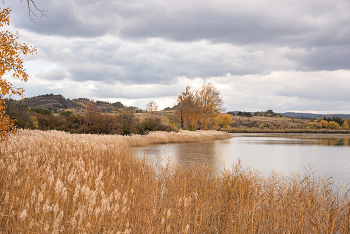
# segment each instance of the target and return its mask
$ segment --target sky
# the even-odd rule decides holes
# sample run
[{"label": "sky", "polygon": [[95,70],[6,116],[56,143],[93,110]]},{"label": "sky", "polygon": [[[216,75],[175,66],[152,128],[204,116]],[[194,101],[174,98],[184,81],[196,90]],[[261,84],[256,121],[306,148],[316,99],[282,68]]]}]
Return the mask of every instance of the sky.
[{"label": "sky", "polygon": [[124,104],[145,109],[148,102],[156,101],[161,109],[176,104],[176,99],[187,86],[198,87],[205,83],[211,83],[219,90],[227,111],[263,111],[271,109],[277,112],[350,113],[350,0],[217,0],[213,1],[197,0],[35,0],[37,7],[46,10],[47,17],[40,17],[40,13],[34,10],[38,17],[33,16],[34,23],[30,20],[26,3],[19,0],[5,0],[2,8],[11,6],[10,25],[4,29],[21,34],[20,41],[37,47],[37,54],[23,56],[29,80],[25,83],[7,76],[14,86],[24,88],[26,98],[44,94],[61,94],[67,98],[86,98],[113,102],[120,101]]}]

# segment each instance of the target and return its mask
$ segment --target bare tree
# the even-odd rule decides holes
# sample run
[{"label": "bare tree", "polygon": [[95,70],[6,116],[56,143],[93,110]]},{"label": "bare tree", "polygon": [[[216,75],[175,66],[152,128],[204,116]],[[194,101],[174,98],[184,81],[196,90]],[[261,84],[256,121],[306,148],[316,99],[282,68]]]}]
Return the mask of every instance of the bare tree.
[{"label": "bare tree", "polygon": [[[33,18],[32,17],[33,14],[36,18],[37,17],[39,16],[35,13],[39,12],[41,16],[41,18],[43,17],[47,17],[47,11],[45,9],[41,9],[36,5],[35,0],[24,0],[26,1],[27,3],[28,10],[28,14],[32,22],[34,22]],[[21,0],[19,1],[21,2],[25,1],[23,0]],[[6,0],[3,0],[3,5],[5,1]]]},{"label": "bare tree", "polygon": [[158,106],[156,102],[152,101],[147,104],[147,108],[146,110],[152,113],[153,113],[158,110]]}]

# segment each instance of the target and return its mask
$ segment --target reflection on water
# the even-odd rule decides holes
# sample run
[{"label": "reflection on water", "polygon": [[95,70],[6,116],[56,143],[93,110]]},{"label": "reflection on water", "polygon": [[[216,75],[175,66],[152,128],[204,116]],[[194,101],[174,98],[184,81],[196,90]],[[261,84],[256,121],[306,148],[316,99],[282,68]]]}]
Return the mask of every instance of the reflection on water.
[{"label": "reflection on water", "polygon": [[267,145],[284,144],[296,144],[298,145],[303,144],[310,145],[331,146],[349,146],[350,140],[350,138],[335,138],[315,139],[301,139],[287,138],[269,137],[268,139],[264,139],[265,137],[263,139],[256,141],[258,140],[252,141],[251,139],[247,140],[246,141],[247,144],[251,143],[252,144],[263,144]]},{"label": "reflection on water", "polygon": [[328,137],[322,138],[306,139],[296,138],[259,136],[258,134],[251,134],[248,136],[245,134],[232,134],[234,137],[230,139],[199,143],[183,143],[177,144],[155,145],[145,147],[135,148],[135,153],[140,156],[144,155],[158,162],[165,163],[170,160],[176,163],[183,163],[187,164],[193,162],[201,164],[208,164],[217,169],[229,168],[241,158],[243,165],[257,170],[267,175],[273,171],[287,175],[294,173],[304,174],[311,164],[316,175],[323,177],[331,175],[339,182],[343,182],[346,184],[350,182],[350,138],[334,138]]}]

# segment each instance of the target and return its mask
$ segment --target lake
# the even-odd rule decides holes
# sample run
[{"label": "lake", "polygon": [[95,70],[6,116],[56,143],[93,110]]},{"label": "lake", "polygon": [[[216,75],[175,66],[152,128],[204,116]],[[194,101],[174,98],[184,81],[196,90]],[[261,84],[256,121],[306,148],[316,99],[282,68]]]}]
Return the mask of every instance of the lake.
[{"label": "lake", "polygon": [[202,164],[209,164],[214,168],[220,171],[224,168],[229,168],[240,159],[243,166],[257,170],[264,175],[269,175],[273,171],[284,175],[299,174],[304,175],[306,171],[312,167],[311,171],[315,172],[315,176],[325,177],[332,175],[338,184],[342,183],[346,184],[350,183],[350,135],[314,134],[230,134],[234,137],[230,139],[198,143],[182,143],[159,145],[153,145],[146,147],[138,147],[133,150],[139,156],[145,156],[152,159],[157,163],[165,163],[169,160],[175,163],[189,163],[194,162]]}]

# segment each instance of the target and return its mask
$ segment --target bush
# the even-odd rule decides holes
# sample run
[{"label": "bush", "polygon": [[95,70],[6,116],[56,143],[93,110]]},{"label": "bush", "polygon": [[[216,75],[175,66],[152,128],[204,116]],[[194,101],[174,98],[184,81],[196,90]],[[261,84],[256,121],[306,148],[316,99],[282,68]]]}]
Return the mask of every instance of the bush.
[{"label": "bush", "polygon": [[339,129],[340,127],[339,123],[338,123],[334,121],[330,121],[328,125],[329,128],[332,129]]},{"label": "bush", "polygon": [[242,111],[244,112],[239,111],[237,114],[238,116],[247,117],[252,117],[252,114],[249,112]]},{"label": "bush", "polygon": [[151,131],[166,131],[168,132],[173,131],[178,132],[178,129],[173,125],[169,123],[167,124],[162,123],[162,121],[160,118],[156,117],[150,117],[142,120],[141,121],[137,126],[138,132],[140,134],[145,134]]},{"label": "bush", "polygon": [[64,111],[59,114],[59,115],[67,117],[73,114],[73,112],[69,111]]},{"label": "bush", "polygon": [[52,115],[52,112],[49,110],[41,108],[32,108],[29,110],[39,114],[46,115]]}]

